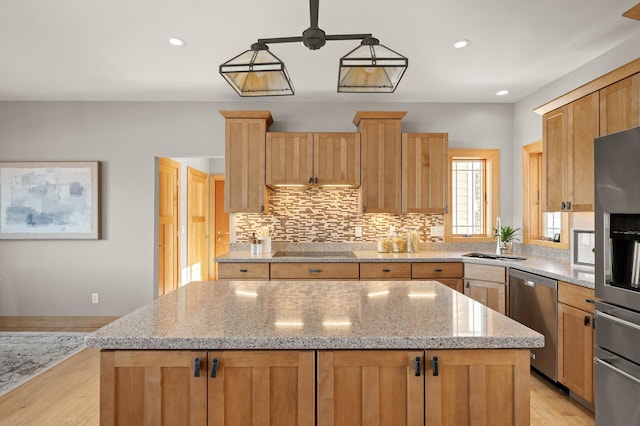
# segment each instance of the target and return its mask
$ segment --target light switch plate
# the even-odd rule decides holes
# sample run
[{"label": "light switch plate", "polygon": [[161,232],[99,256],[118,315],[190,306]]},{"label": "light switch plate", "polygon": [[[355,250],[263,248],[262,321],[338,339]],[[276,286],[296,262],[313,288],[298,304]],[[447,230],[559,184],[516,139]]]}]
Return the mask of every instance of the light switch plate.
[{"label": "light switch plate", "polygon": [[438,237],[443,237],[444,235],[444,226],[432,226],[430,232],[431,236]]}]

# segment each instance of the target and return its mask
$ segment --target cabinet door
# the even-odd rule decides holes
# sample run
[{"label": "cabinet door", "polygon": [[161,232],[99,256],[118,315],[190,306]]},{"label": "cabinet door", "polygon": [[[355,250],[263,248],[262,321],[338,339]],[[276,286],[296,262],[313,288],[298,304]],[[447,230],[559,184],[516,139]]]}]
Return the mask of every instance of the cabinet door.
[{"label": "cabinet door", "polygon": [[600,90],[600,136],[606,135],[635,127],[640,125],[640,72]]},{"label": "cabinet door", "polygon": [[362,210],[366,213],[401,213],[401,121],[393,119],[363,119],[360,123],[360,128],[362,144],[362,175],[361,198]]},{"label": "cabinet door", "polygon": [[490,308],[503,314],[506,312],[506,285],[502,283],[489,282],[485,281],[465,279],[465,285],[464,294]]},{"label": "cabinet door", "polygon": [[570,202],[566,210],[579,212],[594,211],[594,138],[598,137],[598,93],[594,93],[568,104],[567,170],[567,197],[564,201]]},{"label": "cabinet door", "polygon": [[567,172],[567,130],[568,118],[567,107],[565,106],[550,112],[543,116],[543,174],[542,178],[543,190],[543,211],[559,211],[563,210],[562,206],[567,200],[566,186]]},{"label": "cabinet door", "polygon": [[558,307],[558,381],[570,389],[589,403],[593,403],[593,314],[564,304],[559,302]]},{"label": "cabinet door", "polygon": [[241,212],[265,212],[268,206],[267,202],[265,180],[265,156],[266,120],[260,119],[228,119],[226,121],[225,152],[225,211],[230,213]]},{"label": "cabinet door", "polygon": [[309,426],[314,425],[315,409],[315,378],[314,351],[218,351],[209,353],[209,365],[218,364],[213,378],[210,366],[208,376],[208,424],[214,426],[288,425]]},{"label": "cabinet door", "polygon": [[463,279],[457,278],[459,279],[453,278],[441,278],[436,280],[452,289],[457,291],[461,293],[464,293]]},{"label": "cabinet door", "polygon": [[[318,426],[377,425],[381,426],[424,425],[424,396],[423,351],[322,351],[318,352]],[[417,357],[420,361],[417,377],[415,361]]]},{"label": "cabinet door", "polygon": [[313,133],[285,133],[269,132],[266,136],[266,183],[268,186],[283,185],[309,185],[313,183]]},{"label": "cabinet door", "polygon": [[356,187],[360,186],[360,178],[361,158],[360,133],[316,133],[314,136],[314,182],[317,177],[317,184],[322,185],[347,185],[352,187]]},{"label": "cabinet door", "polygon": [[402,212],[407,213],[439,213],[443,214],[447,212],[448,186],[448,133],[403,133],[402,138]]},{"label": "cabinet door", "polygon": [[449,425],[528,425],[530,421],[530,389],[529,350],[442,350],[426,352],[426,424],[430,426]]},{"label": "cabinet door", "polygon": [[[104,425],[129,424],[134,425],[158,424],[175,425],[205,425],[207,420],[207,352],[177,351],[101,351],[100,423]],[[199,369],[195,364],[196,359],[200,360]]]}]

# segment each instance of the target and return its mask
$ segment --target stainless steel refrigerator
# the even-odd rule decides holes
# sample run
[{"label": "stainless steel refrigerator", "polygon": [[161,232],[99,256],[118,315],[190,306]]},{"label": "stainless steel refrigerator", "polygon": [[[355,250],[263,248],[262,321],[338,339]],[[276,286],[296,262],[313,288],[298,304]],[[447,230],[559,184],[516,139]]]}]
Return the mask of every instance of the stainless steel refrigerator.
[{"label": "stainless steel refrigerator", "polygon": [[618,426],[640,425],[640,126],[633,129],[595,139],[595,220],[596,252],[595,277],[596,295],[601,301],[596,302],[595,320],[596,344],[594,360],[595,366],[595,407],[596,425]]}]

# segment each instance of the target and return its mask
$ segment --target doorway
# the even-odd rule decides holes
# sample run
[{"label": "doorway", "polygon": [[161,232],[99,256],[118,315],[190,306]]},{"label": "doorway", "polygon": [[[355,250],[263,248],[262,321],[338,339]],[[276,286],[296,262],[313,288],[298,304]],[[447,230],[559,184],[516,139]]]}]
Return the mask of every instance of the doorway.
[{"label": "doorway", "polygon": [[158,296],[159,297],[177,288],[179,284],[179,248],[180,244],[179,223],[180,177],[180,163],[167,158],[159,158],[158,174],[159,178],[158,183],[159,196],[158,217]]}]

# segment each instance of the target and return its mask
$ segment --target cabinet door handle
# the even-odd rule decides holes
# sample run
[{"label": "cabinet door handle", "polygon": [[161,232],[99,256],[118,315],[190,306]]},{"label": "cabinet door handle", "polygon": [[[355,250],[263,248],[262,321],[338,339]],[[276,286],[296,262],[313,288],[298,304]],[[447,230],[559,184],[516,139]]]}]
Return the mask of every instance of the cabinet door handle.
[{"label": "cabinet door handle", "polygon": [[563,200],[563,202],[561,202],[561,210],[565,210],[566,208],[566,204]]},{"label": "cabinet door handle", "polygon": [[246,269],[240,269],[239,272],[244,273],[248,272],[248,270]]},{"label": "cabinet door handle", "polygon": [[322,269],[310,269],[312,268],[308,269],[308,272],[311,273],[318,273],[322,272]]},{"label": "cabinet door handle", "polygon": [[313,183],[313,177],[310,177],[308,183],[311,184]]},{"label": "cabinet door handle", "polygon": [[390,272],[390,269],[386,268],[382,269],[382,272]]},{"label": "cabinet door handle", "polygon": [[571,209],[571,203],[569,200],[566,204],[566,209],[569,210]]},{"label": "cabinet door handle", "polygon": [[318,185],[318,179],[316,176],[314,180],[316,185],[317,183]]},{"label": "cabinet door handle", "polygon": [[264,205],[261,205],[260,210],[262,212],[266,211],[265,210]]},{"label": "cabinet door handle", "polygon": [[194,377],[200,377],[200,373],[201,361],[200,357],[196,357],[194,360]]},{"label": "cabinet door handle", "polygon": [[362,211],[363,213],[366,212],[366,205],[363,205],[362,207]]},{"label": "cabinet door handle", "polygon": [[438,357],[433,357],[432,360],[432,374],[434,377],[439,376],[439,362]]},{"label": "cabinet door handle", "polygon": [[589,326],[590,322],[590,320],[589,316],[585,315],[584,318],[584,326]]},{"label": "cabinet door handle", "polygon": [[414,366],[415,376],[420,376],[421,374],[421,357],[416,357],[414,362]]},{"label": "cabinet door handle", "polygon": [[212,361],[210,376],[212,378],[216,378],[217,374],[217,370],[219,361],[218,358],[214,358]]},{"label": "cabinet door handle", "polygon": [[442,269],[434,269],[434,273],[435,272],[439,273],[442,272]]}]

